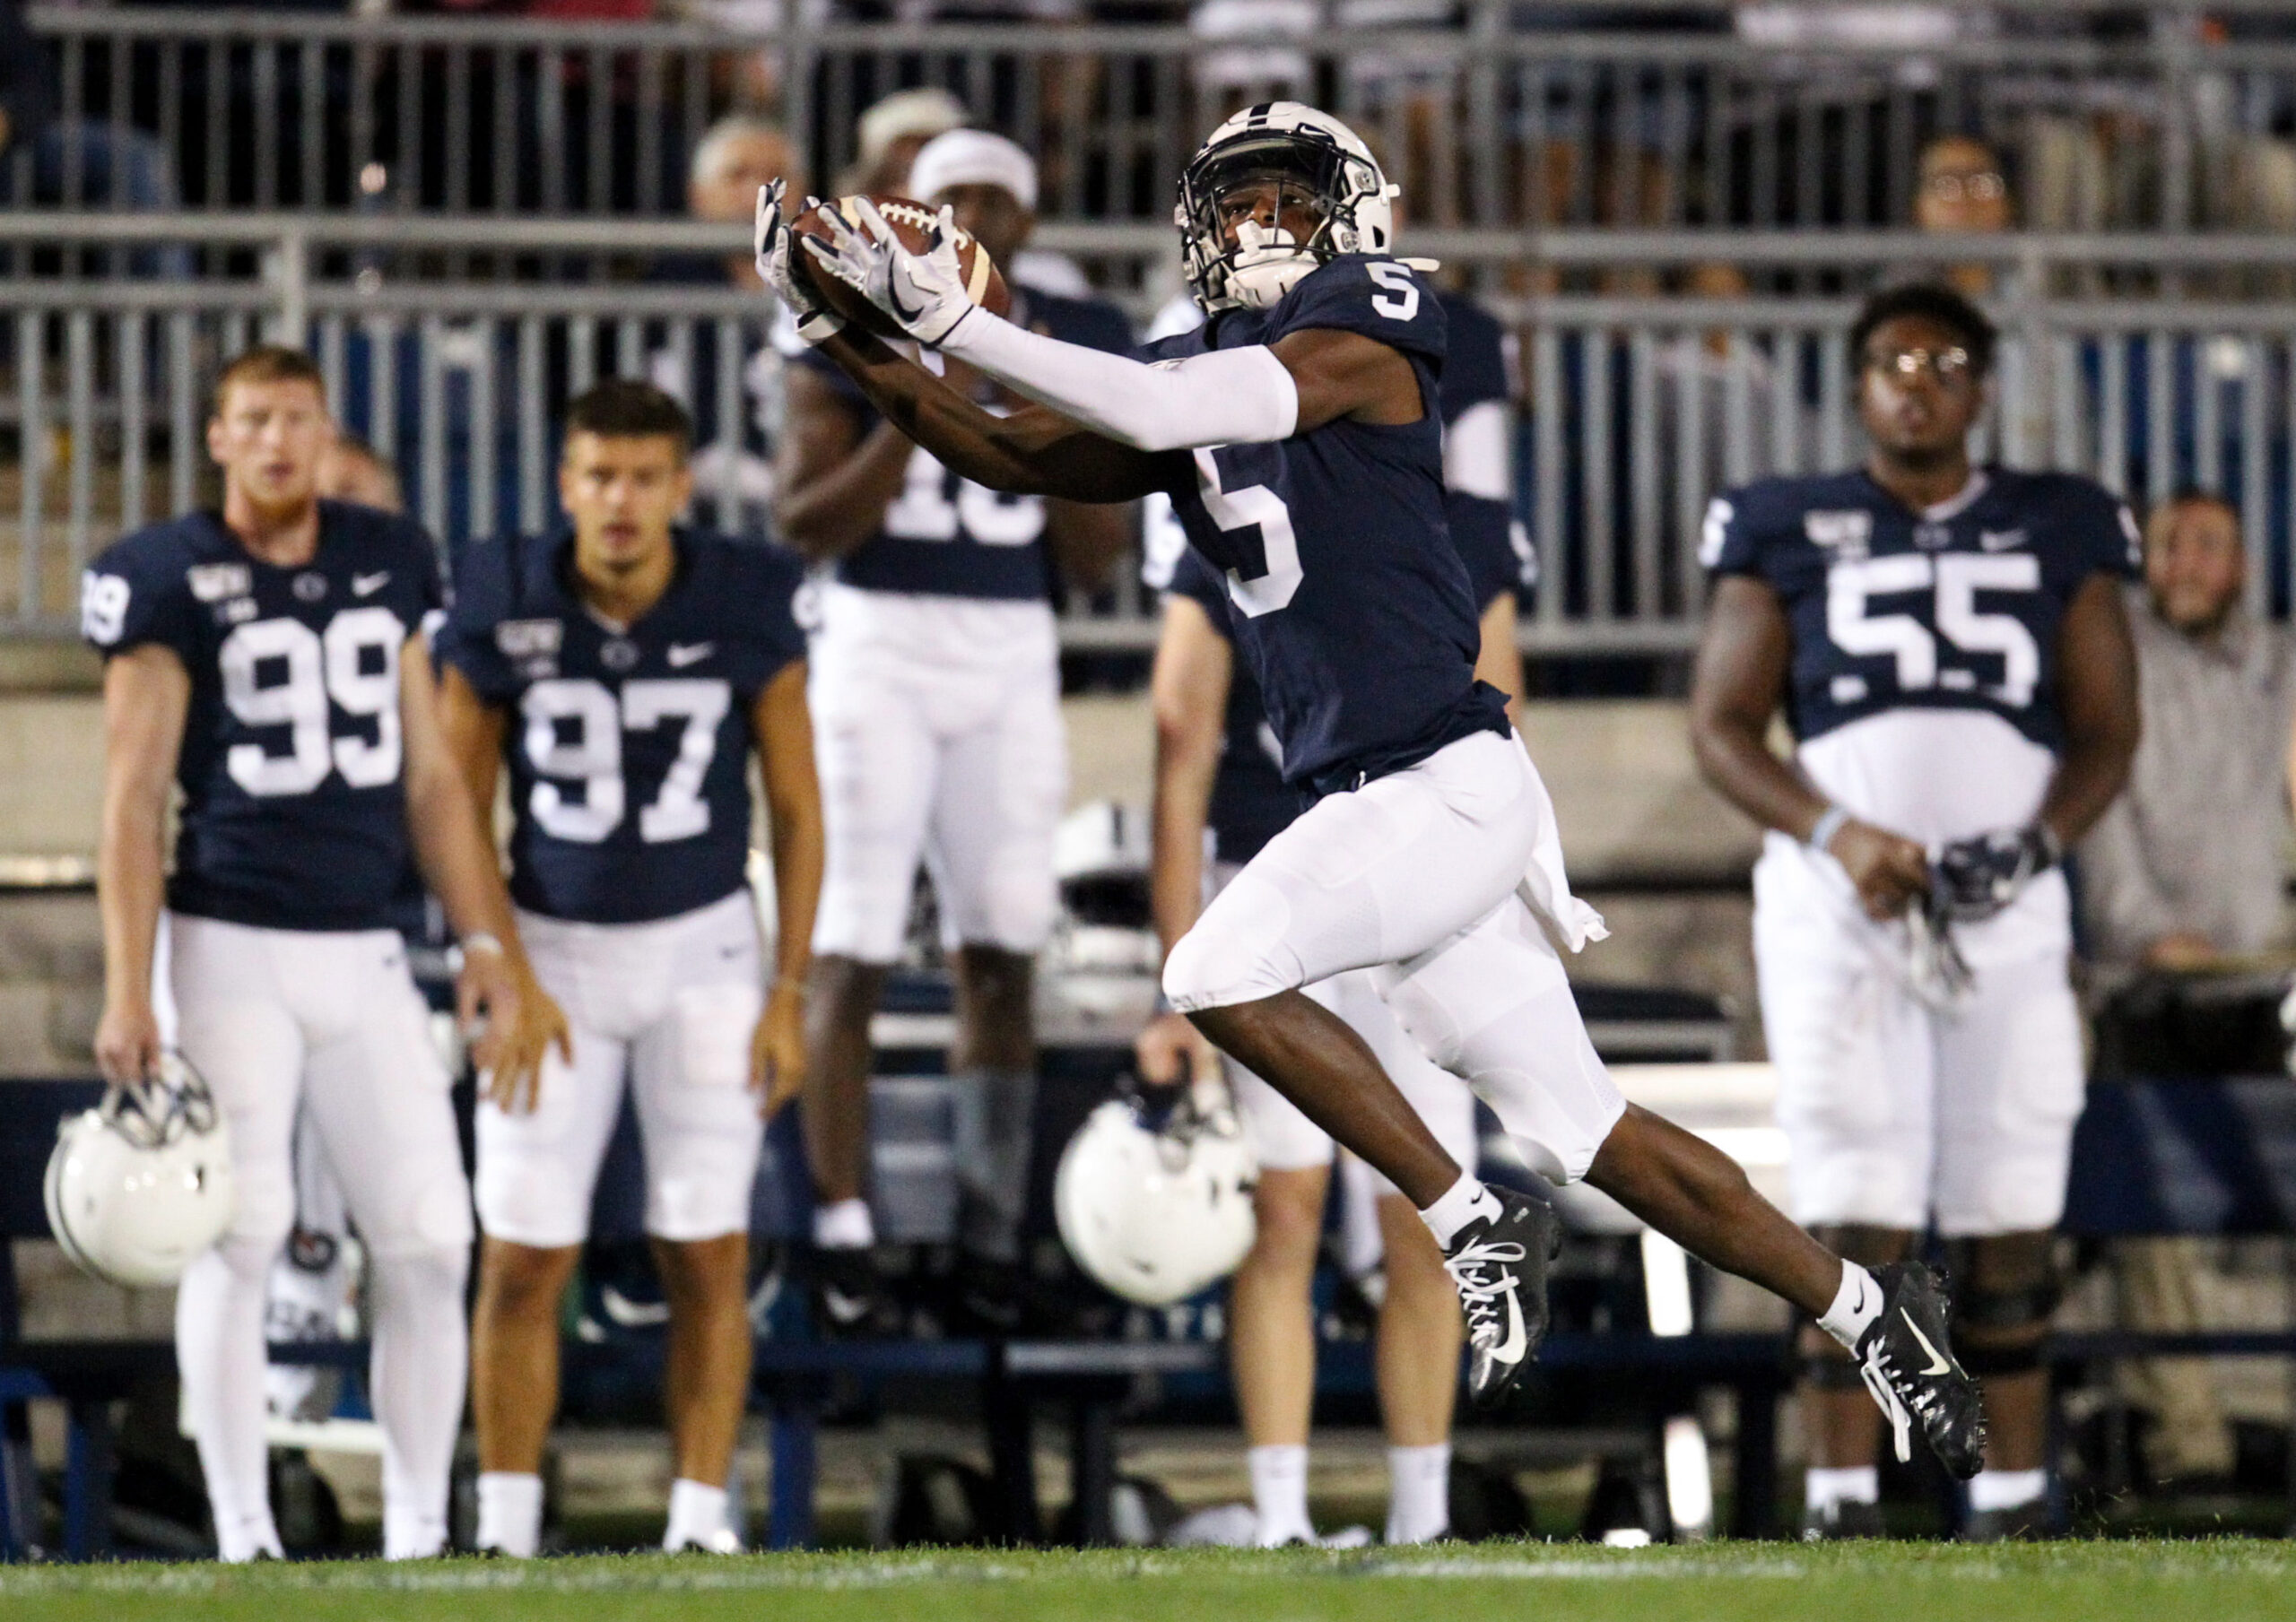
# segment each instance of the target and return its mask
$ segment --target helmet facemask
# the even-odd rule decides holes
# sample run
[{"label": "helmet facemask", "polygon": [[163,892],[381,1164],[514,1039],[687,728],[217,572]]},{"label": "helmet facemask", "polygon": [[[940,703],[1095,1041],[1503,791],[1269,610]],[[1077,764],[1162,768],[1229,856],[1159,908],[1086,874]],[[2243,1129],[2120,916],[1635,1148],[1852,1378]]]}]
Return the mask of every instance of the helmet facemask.
[{"label": "helmet facemask", "polygon": [[[1341,254],[1386,252],[1390,245],[1388,199],[1394,192],[1369,157],[1347,150],[1322,129],[1307,128],[1249,130],[1207,146],[1191,163],[1182,179],[1176,221],[1184,239],[1188,284],[1205,309],[1271,307],[1315,268]],[[1247,214],[1231,228],[1225,204],[1240,193],[1273,186],[1278,191],[1278,219],[1304,204],[1318,216],[1304,242],[1282,225],[1266,226]]]}]

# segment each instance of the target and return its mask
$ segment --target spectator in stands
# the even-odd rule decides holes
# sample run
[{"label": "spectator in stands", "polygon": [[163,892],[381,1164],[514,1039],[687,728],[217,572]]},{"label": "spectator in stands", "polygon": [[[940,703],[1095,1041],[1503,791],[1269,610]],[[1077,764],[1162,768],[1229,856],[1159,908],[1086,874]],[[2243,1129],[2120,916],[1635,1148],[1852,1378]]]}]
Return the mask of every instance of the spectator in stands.
[{"label": "spectator in stands", "polygon": [[[1999,155],[1985,142],[1970,135],[1946,135],[1932,140],[1920,154],[1913,222],[1923,232],[1935,235],[1997,235],[2013,230],[2015,221],[2007,181]],[[1996,289],[1995,273],[1989,265],[1974,261],[1944,268],[1942,277],[1967,298],[1982,299]]]},{"label": "spectator in stands", "polygon": [[[780,410],[781,361],[761,319],[695,319],[679,343],[677,332],[656,334],[646,363],[650,382],[684,404],[694,420],[697,448],[691,460],[697,510],[724,533],[749,537],[766,535],[773,490],[772,429]],[[699,221],[747,225],[760,188],[778,178],[801,195],[807,186],[804,168],[793,143],[779,126],[754,116],[735,114],[712,126],[696,146],[688,183],[689,213]],[[686,255],[663,263],[653,278],[657,282],[729,287],[749,293],[761,287],[747,248],[718,260]],[[737,423],[721,423],[721,342],[737,327],[741,335],[736,379],[741,408]]]},{"label": "spectator in stands", "polygon": [[[2126,790],[2079,849],[2083,943],[2104,988],[2149,971],[2200,971],[2286,941],[2283,900],[2291,774],[2290,728],[2296,716],[2296,638],[2260,620],[2245,599],[2247,560],[2239,516],[2222,497],[2193,490],[2170,498],[2151,513],[2144,533],[2144,584],[2127,594],[2144,725]],[[2208,1362],[2196,1359],[2158,1359],[2128,1370],[2134,1396],[2158,1421],[2147,1439],[2147,1464],[2163,1479],[2224,1479],[2234,1468],[2234,1444]],[[2204,1329],[2195,1285],[2208,1265],[2205,1240],[2164,1237],[2121,1241],[2114,1253],[2126,1328],[2175,1333]]]},{"label": "spectator in stands", "polygon": [[[149,134],[122,126],[61,117],[48,50],[29,30],[21,0],[0,0],[0,206],[83,206],[163,211],[181,206],[167,147]],[[178,245],[128,250],[124,262],[134,275],[182,280],[192,273],[188,250]]]},{"label": "spectator in stands", "polygon": [[2296,638],[2258,619],[2245,600],[2247,559],[2239,515],[2222,496],[2189,490],[2161,503],[2149,516],[2144,533],[2144,582],[2127,593],[2145,724],[2127,788],[2080,849],[2086,951],[2098,964],[2121,969],[2193,969],[2279,944],[2285,934],[2283,901],[2290,785],[2291,720],[2296,720]]},{"label": "spectator in stands", "polygon": [[918,152],[933,138],[967,124],[969,115],[964,104],[946,90],[932,87],[897,91],[872,104],[857,121],[858,152],[852,167],[838,178],[836,189],[841,195],[861,192],[880,193],[902,191]]}]

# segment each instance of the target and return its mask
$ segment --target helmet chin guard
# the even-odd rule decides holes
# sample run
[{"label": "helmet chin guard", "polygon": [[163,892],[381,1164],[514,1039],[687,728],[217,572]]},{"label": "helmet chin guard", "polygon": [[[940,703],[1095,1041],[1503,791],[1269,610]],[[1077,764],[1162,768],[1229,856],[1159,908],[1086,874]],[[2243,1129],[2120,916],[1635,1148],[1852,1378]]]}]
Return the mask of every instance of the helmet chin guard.
[{"label": "helmet chin guard", "polygon": [[[1392,201],[1400,189],[1389,184],[1367,145],[1343,122],[1304,103],[1280,101],[1251,107],[1230,118],[1209,136],[1183,172],[1174,221],[1182,237],[1187,282],[1205,310],[1272,307],[1314,269],[1341,254],[1387,254],[1393,247]],[[1297,184],[1313,197],[1320,220],[1305,242],[1295,242],[1290,230],[1244,221],[1231,247],[1221,213],[1222,199],[1239,185],[1272,177]]]}]

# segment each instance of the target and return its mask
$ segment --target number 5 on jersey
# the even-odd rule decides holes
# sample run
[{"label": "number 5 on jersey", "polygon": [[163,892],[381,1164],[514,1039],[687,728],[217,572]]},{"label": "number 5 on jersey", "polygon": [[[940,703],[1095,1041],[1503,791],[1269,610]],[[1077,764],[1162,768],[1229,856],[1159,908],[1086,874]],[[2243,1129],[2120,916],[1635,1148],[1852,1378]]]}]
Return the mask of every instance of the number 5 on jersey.
[{"label": "number 5 on jersey", "polygon": [[578,843],[602,843],[622,824],[627,808],[621,734],[651,730],[673,716],[685,719],[678,752],[654,801],[639,811],[639,835],[648,845],[689,838],[709,831],[711,811],[701,792],[717,748],[718,727],[732,704],[729,684],[722,679],[648,679],[623,682],[619,700],[602,682],[587,679],[552,679],[534,682],[522,698],[526,757],[539,778],[578,781],[582,785],[580,801],[571,800],[556,781],[536,781],[528,805],[538,824],[551,836]]}]

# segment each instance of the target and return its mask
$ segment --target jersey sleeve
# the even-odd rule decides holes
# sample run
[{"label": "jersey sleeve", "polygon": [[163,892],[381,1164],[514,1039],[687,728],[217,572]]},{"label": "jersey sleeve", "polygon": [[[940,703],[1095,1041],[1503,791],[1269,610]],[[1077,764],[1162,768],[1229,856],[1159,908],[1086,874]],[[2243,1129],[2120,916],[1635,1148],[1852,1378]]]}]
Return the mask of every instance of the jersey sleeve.
[{"label": "jersey sleeve", "polygon": [[794,353],[785,352],[785,360],[791,366],[803,368],[818,375],[833,391],[855,408],[874,419],[876,413],[858,385],[833,360],[800,341]]},{"label": "jersey sleeve", "polygon": [[750,693],[763,690],[785,668],[806,656],[808,642],[796,617],[796,598],[805,581],[803,568],[788,554],[770,548],[738,545],[731,549],[736,562],[737,590],[731,608],[744,619],[751,656],[742,678]]},{"label": "jersey sleeve", "polygon": [[430,618],[447,606],[451,597],[451,587],[441,566],[442,550],[430,532],[413,520],[402,518],[396,521],[396,533],[409,558],[408,565],[413,575],[425,622],[435,623]]},{"label": "jersey sleeve", "polygon": [[506,704],[517,697],[520,683],[516,671],[499,644],[495,629],[512,614],[511,585],[516,543],[506,539],[471,543],[462,554],[451,605],[433,640],[433,656],[439,666],[457,669],[482,699],[492,704]]},{"label": "jersey sleeve", "polygon": [[1764,577],[1762,515],[1765,505],[1758,490],[1752,487],[1727,491],[1710,499],[1701,526],[1699,555],[1701,565],[1713,576],[1736,575]]},{"label": "jersey sleeve", "polygon": [[1297,330],[1326,329],[1357,333],[1405,352],[1418,354],[1440,367],[1448,350],[1447,323],[1441,301],[1416,273],[1396,260],[1351,256],[1329,261],[1300,282],[1275,311],[1261,342],[1271,345]]},{"label": "jersey sleeve", "polygon": [[177,549],[152,536],[131,536],[105,551],[83,575],[81,606],[82,635],[107,658],[151,643],[170,647],[189,664],[198,620],[197,606],[186,575],[186,562]]},{"label": "jersey sleeve", "polygon": [[1224,578],[1207,560],[1191,548],[1185,551],[1175,562],[1167,589],[1171,594],[1187,597],[1203,607],[1213,628],[1222,638],[1232,640],[1228,596]]}]

